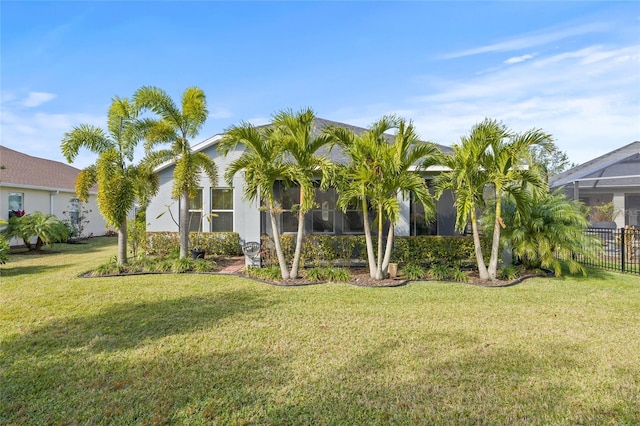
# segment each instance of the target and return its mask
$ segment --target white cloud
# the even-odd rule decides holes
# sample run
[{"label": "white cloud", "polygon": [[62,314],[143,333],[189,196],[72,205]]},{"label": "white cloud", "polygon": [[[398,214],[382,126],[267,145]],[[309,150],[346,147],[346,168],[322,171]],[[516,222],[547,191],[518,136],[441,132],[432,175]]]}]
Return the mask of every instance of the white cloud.
[{"label": "white cloud", "polygon": [[43,92],[29,92],[28,97],[21,102],[21,105],[25,107],[36,107],[53,99],[57,96],[51,93]]},{"label": "white cloud", "polygon": [[538,54],[526,54],[520,56],[512,57],[504,61],[505,64],[513,64],[523,62],[530,59],[532,59]]},{"label": "white cloud", "polygon": [[605,31],[609,26],[604,23],[589,23],[561,29],[548,29],[539,32],[523,35],[504,41],[466,50],[450,53],[444,56],[445,59],[449,59],[458,58],[486,53],[515,51],[543,45],[571,37],[592,33]]},{"label": "white cloud", "polygon": [[[62,155],[60,145],[65,133],[71,130],[75,126],[84,123],[102,127],[106,122],[106,117],[80,113],[56,114],[50,114],[35,110],[25,110],[21,108],[22,102],[17,99],[15,103],[3,102],[0,117],[0,125],[2,129],[0,136],[0,143],[7,147],[29,155],[66,163],[66,161]],[[82,150],[72,165],[82,169],[95,161],[95,155],[86,151]]]},{"label": "white cloud", "polygon": [[440,77],[431,79],[422,77],[414,80],[426,86],[413,91],[418,95],[391,109],[387,104],[361,108],[350,115],[360,117],[359,121],[350,117],[349,123],[367,125],[384,114],[395,111],[406,118],[413,120],[422,138],[445,145],[459,142],[460,137],[468,133],[473,125],[488,117],[500,120],[511,129],[519,132],[534,128],[540,128],[553,135],[560,149],[567,152],[572,162],[582,163],[640,138],[640,46],[607,49],[601,46],[593,46],[551,56],[533,58],[510,67],[502,67],[487,73],[444,80]]}]

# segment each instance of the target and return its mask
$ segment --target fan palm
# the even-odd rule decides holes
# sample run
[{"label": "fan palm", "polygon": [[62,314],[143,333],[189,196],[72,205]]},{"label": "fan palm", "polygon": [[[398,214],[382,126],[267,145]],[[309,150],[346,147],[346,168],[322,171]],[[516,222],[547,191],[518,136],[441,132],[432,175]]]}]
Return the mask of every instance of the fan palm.
[{"label": "fan palm", "polygon": [[[344,211],[354,204],[362,206],[367,255],[371,278],[382,279],[386,273],[391,256],[395,223],[399,220],[400,210],[399,195],[407,196],[412,192],[417,200],[424,205],[427,218],[433,215],[435,208],[426,184],[415,168],[416,164],[429,165],[438,155],[438,151],[433,144],[419,141],[412,124],[393,116],[386,116],[373,124],[372,128],[358,136],[348,129],[333,127],[327,129],[328,134],[342,147],[350,159],[350,163],[341,168],[337,182],[339,191],[338,206]],[[369,217],[368,204],[374,209],[376,217],[378,243],[377,256],[374,252]],[[392,142],[385,140],[385,133],[394,129],[398,130]],[[389,225],[385,248],[383,238],[384,223]]]},{"label": "fan palm", "polygon": [[135,185],[143,180],[151,183],[146,187],[146,194],[157,192],[157,184],[144,168],[131,164],[134,157],[134,150],[141,137],[137,124],[137,110],[127,98],[114,97],[109,111],[107,125],[108,133],[98,127],[86,124],[81,124],[65,134],[61,146],[62,153],[70,164],[76,157],[82,147],[98,155],[97,162],[81,171],[76,180],[76,191],[79,198],[86,203],[89,197],[89,190],[96,184],[98,185],[97,200],[98,207],[107,224],[114,227],[118,233],[118,243],[117,262],[122,264],[127,262],[127,215],[134,205],[136,197]]},{"label": "fan palm", "polygon": [[[180,248],[180,258],[186,258],[189,246],[189,203],[196,195],[200,185],[200,173],[204,171],[213,186],[217,185],[218,171],[215,162],[204,153],[192,151],[189,139],[196,137],[204,124],[208,115],[205,93],[198,87],[189,87],[183,92],[180,108],[165,91],[156,87],[144,86],[136,91],[133,98],[137,107],[143,110],[149,110],[158,115],[159,119],[146,119],[141,121],[145,137],[146,163],[155,166],[171,160],[174,164],[172,198],[179,200],[180,211],[179,218]],[[169,144],[168,148],[156,150],[153,148],[160,144]]]},{"label": "fan palm", "polygon": [[275,199],[274,186],[277,181],[282,181],[288,184],[294,181],[307,185],[311,185],[304,177],[296,174],[296,168],[283,160],[283,154],[282,137],[274,127],[267,127],[257,128],[249,123],[244,122],[226,130],[225,134],[218,144],[218,151],[225,156],[240,145],[245,148],[240,156],[229,164],[225,173],[225,180],[231,185],[236,174],[244,170],[244,182],[243,197],[250,201],[263,201],[269,215],[272,227],[275,247],[280,268],[282,279],[289,279],[289,273],[280,242],[280,234],[276,216],[280,208]]},{"label": "fan palm", "polygon": [[289,278],[297,278],[304,235],[304,222],[305,214],[314,207],[315,189],[314,182],[317,176],[321,174],[321,187],[327,188],[332,176],[334,168],[333,163],[325,156],[316,155],[318,151],[329,144],[330,138],[325,134],[314,134],[314,125],[315,115],[311,109],[304,109],[296,113],[289,111],[282,111],[275,115],[272,125],[277,129],[278,136],[281,140],[284,152],[292,158],[292,166],[297,169],[297,174],[303,179],[294,181],[300,188],[300,196],[298,208],[298,225],[295,250]]}]

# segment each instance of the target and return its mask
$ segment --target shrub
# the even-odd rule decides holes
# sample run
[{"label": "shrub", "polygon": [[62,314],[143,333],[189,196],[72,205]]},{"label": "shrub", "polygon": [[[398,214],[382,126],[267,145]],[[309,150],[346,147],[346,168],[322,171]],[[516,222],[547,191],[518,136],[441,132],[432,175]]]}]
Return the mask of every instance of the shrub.
[{"label": "shrub", "polygon": [[451,279],[458,282],[468,282],[469,280],[469,276],[467,272],[463,271],[459,268],[455,267],[457,268],[452,268],[452,272]]},{"label": "shrub", "polygon": [[[198,246],[203,249],[210,255],[237,256],[242,254],[240,243],[240,237],[238,233],[230,232],[195,232],[190,234],[190,241],[191,247],[195,247],[196,239],[198,242]],[[175,256],[179,251],[179,233],[175,232],[146,232],[141,248],[146,255],[155,255],[162,257]]]},{"label": "shrub", "polygon": [[191,258],[185,257],[186,258],[181,258],[174,260],[171,267],[171,271],[174,273],[183,273],[191,271],[193,269],[192,260]]},{"label": "shrub", "polygon": [[0,237],[0,264],[4,264],[7,262],[8,258],[8,254],[10,249],[9,242],[5,240],[6,239]]},{"label": "shrub", "polygon": [[315,267],[305,271],[305,276],[309,279],[315,281],[323,281],[344,282],[348,282],[350,279],[350,275],[349,270],[344,268],[324,267]]},{"label": "shrub", "polygon": [[510,266],[504,266],[499,269],[497,273],[498,278],[504,280],[513,280],[519,276],[520,274],[520,270],[517,266],[513,265],[508,265]]},{"label": "shrub", "polygon": [[414,263],[406,264],[402,270],[402,274],[408,279],[412,280],[416,280],[421,279],[425,277],[425,272],[423,268],[419,265]]},{"label": "shrub", "polygon": [[[454,265],[475,264],[474,244],[472,238],[457,236],[414,236],[410,237],[395,237],[392,255],[392,262],[402,264],[409,264],[430,265],[446,259],[449,264]],[[323,266],[331,266],[337,263],[348,266],[354,261],[366,261],[365,239],[363,235],[309,235],[305,237],[302,249],[302,260],[304,265]],[[268,236],[262,236],[261,249],[262,259],[265,265],[273,265],[278,263],[272,238]],[[295,235],[282,235],[281,240],[283,251],[287,264],[291,264],[295,246]],[[488,254],[490,250],[490,242],[489,238],[481,237],[482,251]],[[374,251],[378,242],[374,241]]]},{"label": "shrub", "polygon": [[217,266],[215,262],[210,260],[200,259],[195,259],[193,262],[193,270],[200,273],[209,272],[213,271],[216,266]]},{"label": "shrub", "polygon": [[[2,231],[2,236],[9,240],[14,237],[22,239],[26,247],[32,251],[40,251],[42,247],[46,244],[52,245],[57,242],[66,242],[68,238],[68,231],[64,223],[51,214],[47,214],[40,212],[18,216],[20,215],[12,215],[9,219],[7,226]],[[33,245],[31,241],[33,237],[37,238],[37,242]]]},{"label": "shrub", "polygon": [[245,271],[248,276],[255,278],[274,281],[279,279],[281,277],[281,273],[280,269],[278,265],[273,265],[263,268],[258,268],[248,267]]},{"label": "shrub", "polygon": [[429,271],[429,275],[433,278],[437,280],[445,280],[453,278],[453,268],[448,265],[440,264],[436,264],[431,267]]}]

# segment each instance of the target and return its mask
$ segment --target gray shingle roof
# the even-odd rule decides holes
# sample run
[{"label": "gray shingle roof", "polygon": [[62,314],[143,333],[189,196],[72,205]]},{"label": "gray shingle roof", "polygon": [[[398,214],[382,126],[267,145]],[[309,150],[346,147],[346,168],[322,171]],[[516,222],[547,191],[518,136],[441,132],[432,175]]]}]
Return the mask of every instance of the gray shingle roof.
[{"label": "gray shingle roof", "polygon": [[[550,188],[556,188],[573,182],[577,180],[588,179],[579,183],[581,188],[598,188],[628,186],[640,186],[640,178],[636,177],[626,177],[640,175],[640,141],[636,141],[629,144],[566,171],[550,178],[549,182]],[[597,178],[609,178],[612,177],[622,177],[617,179],[602,179],[598,180]]]},{"label": "gray shingle roof", "polygon": [[57,190],[67,190],[74,192],[76,178],[80,170],[69,165],[59,162],[40,158],[27,155],[0,145],[0,184],[5,185],[14,185],[22,187]]}]

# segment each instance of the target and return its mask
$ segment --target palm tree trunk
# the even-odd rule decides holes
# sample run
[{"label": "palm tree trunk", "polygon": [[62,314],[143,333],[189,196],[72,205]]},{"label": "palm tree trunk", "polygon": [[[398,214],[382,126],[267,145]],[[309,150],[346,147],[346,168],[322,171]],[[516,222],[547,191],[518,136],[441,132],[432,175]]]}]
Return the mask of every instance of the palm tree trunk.
[{"label": "palm tree trunk", "polygon": [[370,278],[375,278],[376,264],[374,255],[373,250],[371,231],[366,203],[366,199],[363,198],[363,223],[365,235],[366,247],[368,261],[370,274]]},{"label": "palm tree trunk", "polygon": [[270,203],[269,209],[269,213],[271,221],[273,235],[276,252],[281,272],[282,279],[289,279],[289,273],[284,256],[280,242],[280,234],[278,229],[276,215],[272,203]]},{"label": "palm tree trunk", "polygon": [[[298,226],[295,251],[293,262],[290,275],[290,278],[296,279],[298,276],[298,272],[301,255],[301,251],[303,243],[304,229],[304,219],[305,215],[301,208],[298,213]],[[302,190],[301,193],[301,201],[300,205],[302,205]]]},{"label": "palm tree trunk", "polygon": [[127,263],[127,221],[126,216],[121,222],[119,227],[117,231],[118,235],[118,244],[117,259],[117,263],[121,265]]},{"label": "palm tree trunk", "polygon": [[383,217],[382,210],[382,206],[378,206],[378,238],[377,257],[376,272],[375,279],[379,280],[383,278],[382,266],[383,258],[383,223],[382,221]]},{"label": "palm tree trunk", "polygon": [[502,223],[501,216],[501,197],[496,193],[496,203],[495,220],[492,241],[492,245],[488,271],[489,279],[493,281],[496,279],[499,247],[501,228]]},{"label": "palm tree trunk", "polygon": [[391,256],[393,244],[394,234],[394,225],[391,221],[389,228],[388,235],[386,243],[385,254],[383,262],[382,267],[383,276],[386,277]]},{"label": "palm tree trunk", "polygon": [[475,212],[472,208],[471,215],[471,219],[473,238],[476,258],[477,260],[478,270],[480,279],[486,280],[490,278],[484,261],[480,241]]},{"label": "palm tree trunk", "polygon": [[180,207],[179,229],[180,245],[180,258],[186,258],[188,253],[189,245],[189,199],[188,192],[185,188],[182,195],[181,194]]}]

